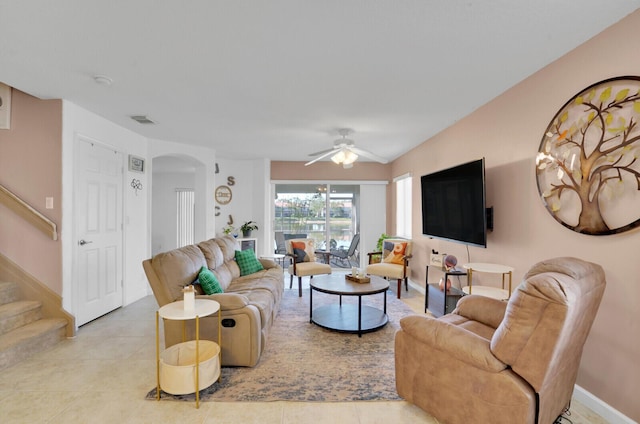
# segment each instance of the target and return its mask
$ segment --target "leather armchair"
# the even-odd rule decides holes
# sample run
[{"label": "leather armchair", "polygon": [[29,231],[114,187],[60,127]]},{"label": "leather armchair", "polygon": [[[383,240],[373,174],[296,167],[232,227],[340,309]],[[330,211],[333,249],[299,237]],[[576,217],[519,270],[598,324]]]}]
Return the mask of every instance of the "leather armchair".
[{"label": "leather armchair", "polygon": [[430,413],[438,420],[449,424],[464,423],[551,423],[569,407],[584,345],[597,312],[606,285],[604,271],[599,265],[566,256],[541,262],[530,268],[508,302],[475,295],[463,296],[453,312],[437,319],[417,315],[403,318],[395,340],[396,387],[400,396]]}]

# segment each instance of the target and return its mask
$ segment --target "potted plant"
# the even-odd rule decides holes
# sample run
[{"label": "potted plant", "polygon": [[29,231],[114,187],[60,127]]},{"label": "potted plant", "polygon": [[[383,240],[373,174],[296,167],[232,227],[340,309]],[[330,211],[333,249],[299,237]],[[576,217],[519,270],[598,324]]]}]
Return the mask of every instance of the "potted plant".
[{"label": "potted plant", "polygon": [[257,225],[254,221],[246,221],[240,228],[241,232],[242,230],[243,237],[250,237],[253,230],[257,230],[259,229]]},{"label": "potted plant", "polygon": [[235,228],[231,225],[224,226],[222,230],[225,235],[232,235],[235,237],[237,237],[237,232]]},{"label": "potted plant", "polygon": [[[391,236],[385,233],[382,233],[377,242],[376,248],[376,252],[381,252],[382,253],[384,240],[391,237]],[[382,257],[381,253],[378,254],[372,255],[371,256],[371,263],[377,263],[381,261]]]}]

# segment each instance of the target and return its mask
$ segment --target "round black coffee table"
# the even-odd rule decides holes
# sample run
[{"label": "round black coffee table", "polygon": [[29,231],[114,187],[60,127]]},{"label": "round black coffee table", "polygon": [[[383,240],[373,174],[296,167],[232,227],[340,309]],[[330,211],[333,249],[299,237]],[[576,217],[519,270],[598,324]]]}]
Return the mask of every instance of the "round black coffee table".
[{"label": "round black coffee table", "polygon": [[[389,320],[386,311],[387,298],[386,293],[389,287],[388,281],[380,277],[374,276],[369,276],[371,281],[367,283],[359,283],[346,280],[345,274],[331,274],[313,277],[310,282],[310,322],[325,328],[341,332],[357,333],[360,338],[363,333],[375,331],[385,326]],[[315,291],[339,296],[339,303],[321,306],[313,309],[313,291]],[[362,304],[362,296],[373,295],[379,293],[384,293],[383,310]],[[358,296],[358,305],[342,304],[342,296]]]}]

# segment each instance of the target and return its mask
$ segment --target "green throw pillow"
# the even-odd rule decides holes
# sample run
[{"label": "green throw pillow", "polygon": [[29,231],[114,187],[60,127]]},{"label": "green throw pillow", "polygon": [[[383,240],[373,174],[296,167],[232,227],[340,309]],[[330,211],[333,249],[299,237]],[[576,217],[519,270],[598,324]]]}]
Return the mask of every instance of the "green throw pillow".
[{"label": "green throw pillow", "polygon": [[208,295],[216,293],[222,293],[224,292],[219,282],[214,273],[207,268],[208,267],[203,266],[199,272],[198,279],[202,288],[204,292]]},{"label": "green throw pillow", "polygon": [[235,259],[240,269],[240,275],[242,276],[247,275],[263,270],[264,268],[260,262],[256,257],[252,250],[247,250],[241,251],[235,250]]}]

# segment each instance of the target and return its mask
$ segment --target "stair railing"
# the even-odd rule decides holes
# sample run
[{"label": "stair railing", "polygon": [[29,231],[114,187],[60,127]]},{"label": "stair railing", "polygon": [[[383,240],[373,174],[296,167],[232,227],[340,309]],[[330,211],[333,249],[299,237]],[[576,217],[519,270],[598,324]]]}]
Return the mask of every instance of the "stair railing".
[{"label": "stair railing", "polygon": [[0,202],[30,223],[36,228],[41,231],[53,240],[58,240],[57,228],[56,224],[36,210],[5,187],[0,184]]}]

